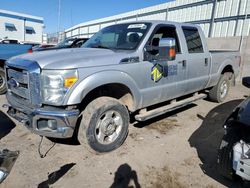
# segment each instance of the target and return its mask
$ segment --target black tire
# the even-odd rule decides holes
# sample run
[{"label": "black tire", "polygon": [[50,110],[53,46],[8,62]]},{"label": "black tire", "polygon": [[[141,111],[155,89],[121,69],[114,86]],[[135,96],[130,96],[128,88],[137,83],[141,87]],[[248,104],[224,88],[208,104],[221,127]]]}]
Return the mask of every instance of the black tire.
[{"label": "black tire", "polygon": [[228,94],[230,87],[230,81],[229,79],[232,74],[233,73],[226,73],[222,74],[217,84],[217,85],[214,86],[209,92],[209,98],[211,101],[218,102],[218,103],[223,102],[226,98]]},{"label": "black tire", "polygon": [[7,90],[6,82],[5,77],[5,73],[4,69],[0,67],[0,95],[5,94]]},{"label": "black tire", "polygon": [[240,131],[238,128],[234,127],[228,129],[226,134],[223,137],[221,142],[220,147],[218,151],[217,163],[217,167],[220,174],[229,179],[233,180],[235,177],[235,172],[233,168],[233,147],[236,143],[240,141],[241,137]]},{"label": "black tire", "polygon": [[126,138],[128,133],[129,119],[129,114],[127,108],[123,105],[117,100],[113,98],[109,97],[100,97],[90,102],[82,113],[82,118],[78,132],[78,140],[81,144],[85,145],[90,146],[90,148],[97,152],[101,153],[105,152],[109,152],[117,148],[122,145]]}]

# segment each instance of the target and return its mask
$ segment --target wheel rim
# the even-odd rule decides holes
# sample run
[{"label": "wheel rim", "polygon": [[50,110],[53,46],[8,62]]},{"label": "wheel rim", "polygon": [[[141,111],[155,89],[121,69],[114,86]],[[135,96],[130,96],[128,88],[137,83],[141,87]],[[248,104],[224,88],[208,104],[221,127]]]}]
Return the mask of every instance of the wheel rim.
[{"label": "wheel rim", "polygon": [[0,88],[1,90],[4,86],[5,84],[5,79],[1,74],[0,77]]},{"label": "wheel rim", "polygon": [[220,94],[221,98],[224,98],[227,94],[228,89],[228,85],[226,81],[223,81],[220,88]]},{"label": "wheel rim", "polygon": [[118,112],[113,110],[109,110],[109,111],[104,112],[99,118],[96,125],[95,132],[95,136],[99,143],[104,144],[110,144],[114,142],[119,136],[120,135],[123,123],[122,117],[121,116]]}]

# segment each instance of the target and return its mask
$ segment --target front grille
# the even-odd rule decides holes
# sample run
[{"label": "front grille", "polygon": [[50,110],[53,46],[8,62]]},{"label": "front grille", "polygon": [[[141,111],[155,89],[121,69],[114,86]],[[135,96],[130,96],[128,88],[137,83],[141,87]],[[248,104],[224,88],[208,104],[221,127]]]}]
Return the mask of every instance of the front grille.
[{"label": "front grille", "polygon": [[[27,99],[29,102],[30,100],[29,83],[28,75],[27,71],[19,69],[12,68],[8,68],[6,69],[7,77],[8,89],[17,97],[22,97],[20,98]],[[17,82],[11,85],[11,81]]]},{"label": "front grille", "polygon": [[6,75],[8,91],[8,95],[11,95],[14,100],[20,104],[26,105],[30,107],[36,107],[41,106],[40,84],[40,68],[36,62],[23,61],[19,62],[20,61],[9,62],[8,60],[6,67]]}]

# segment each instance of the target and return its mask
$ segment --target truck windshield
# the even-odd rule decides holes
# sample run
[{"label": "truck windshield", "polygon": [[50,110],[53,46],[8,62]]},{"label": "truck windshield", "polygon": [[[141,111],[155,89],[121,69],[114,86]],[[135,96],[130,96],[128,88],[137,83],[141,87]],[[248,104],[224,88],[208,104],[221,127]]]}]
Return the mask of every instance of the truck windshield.
[{"label": "truck windshield", "polygon": [[128,24],[120,24],[107,27],[103,29],[90,38],[87,42],[82,45],[82,47],[93,48],[104,48],[108,49],[127,50],[132,50],[136,49],[146,34],[150,27],[150,23],[130,23]]}]

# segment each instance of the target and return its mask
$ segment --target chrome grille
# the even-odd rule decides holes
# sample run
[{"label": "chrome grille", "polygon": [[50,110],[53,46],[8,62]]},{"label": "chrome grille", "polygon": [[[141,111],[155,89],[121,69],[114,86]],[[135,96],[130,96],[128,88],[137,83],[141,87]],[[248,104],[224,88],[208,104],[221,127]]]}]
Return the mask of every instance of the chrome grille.
[{"label": "chrome grille", "polygon": [[24,72],[20,70],[18,71],[12,69],[8,69],[7,73],[9,78],[13,77],[20,83],[28,84],[28,78],[27,73],[25,70]]},{"label": "chrome grille", "polygon": [[14,61],[7,61],[6,70],[6,76],[8,88],[7,94],[12,96],[12,100],[13,99],[17,102],[30,107],[40,107],[42,102],[40,92],[41,91],[40,86],[40,69],[39,65],[35,62],[25,60],[21,59],[18,59]]},{"label": "chrome grille", "polygon": [[[28,100],[30,100],[30,94],[28,84],[28,76],[27,71],[25,71],[20,69],[16,69],[6,68],[7,76],[8,89],[10,89],[12,93],[13,93],[18,96]],[[17,83],[16,85],[11,84],[11,81],[13,81]]]}]

